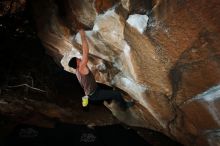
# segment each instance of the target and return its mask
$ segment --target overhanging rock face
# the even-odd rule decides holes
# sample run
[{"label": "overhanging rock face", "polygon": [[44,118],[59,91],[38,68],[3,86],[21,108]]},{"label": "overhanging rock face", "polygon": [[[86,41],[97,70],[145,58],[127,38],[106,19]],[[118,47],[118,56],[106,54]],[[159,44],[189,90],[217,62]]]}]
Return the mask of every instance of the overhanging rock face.
[{"label": "overhanging rock face", "polygon": [[220,22],[218,18],[220,14],[220,2],[216,0],[202,0],[198,2],[187,0],[178,0],[168,1],[156,0],[152,1],[148,0],[140,0],[136,1],[132,0],[83,0],[81,1],[44,0],[32,1],[33,10],[38,30],[38,34],[44,45],[57,63],[63,66],[64,70],[75,73],[67,64],[72,57],[81,55],[82,51],[80,46],[81,42],[79,34],[77,32],[77,27],[82,27],[87,30],[86,32],[89,42],[90,51],[89,66],[98,82],[117,87],[127,93],[126,97],[135,99],[138,103],[131,110],[124,112],[120,111],[114,103],[110,105],[106,105],[116,117],[126,123],[131,125],[149,128],[162,132],[186,145],[218,145],[220,140],[219,134],[220,122],[220,96],[219,92],[220,76]]}]

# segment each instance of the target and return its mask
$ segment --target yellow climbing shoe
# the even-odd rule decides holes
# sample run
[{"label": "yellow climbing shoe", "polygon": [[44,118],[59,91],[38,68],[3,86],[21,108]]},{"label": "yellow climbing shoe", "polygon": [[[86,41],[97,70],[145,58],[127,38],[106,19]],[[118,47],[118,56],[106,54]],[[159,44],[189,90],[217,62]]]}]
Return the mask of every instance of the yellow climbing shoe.
[{"label": "yellow climbing shoe", "polygon": [[82,99],[82,106],[84,107],[88,106],[89,100],[88,101],[88,96],[83,96]]}]

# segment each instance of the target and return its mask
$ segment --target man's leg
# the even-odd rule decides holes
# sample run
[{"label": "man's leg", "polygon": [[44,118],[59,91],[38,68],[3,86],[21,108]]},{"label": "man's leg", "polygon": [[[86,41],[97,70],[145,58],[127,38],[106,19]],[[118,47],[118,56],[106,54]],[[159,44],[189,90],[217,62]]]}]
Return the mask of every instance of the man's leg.
[{"label": "man's leg", "polygon": [[90,100],[96,101],[105,100],[112,100],[112,99],[117,101],[120,105],[123,108],[127,108],[127,104],[126,102],[122,97],[121,93],[118,91],[109,90],[97,88],[96,92],[90,97]]}]

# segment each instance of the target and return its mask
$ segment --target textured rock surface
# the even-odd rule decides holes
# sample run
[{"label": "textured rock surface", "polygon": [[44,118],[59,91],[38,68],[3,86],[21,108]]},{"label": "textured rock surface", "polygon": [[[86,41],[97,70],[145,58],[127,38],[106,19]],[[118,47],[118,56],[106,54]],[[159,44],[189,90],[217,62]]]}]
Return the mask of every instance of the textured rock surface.
[{"label": "textured rock surface", "polygon": [[[117,87],[127,93],[126,97],[135,99],[137,103],[135,107],[125,113],[119,111],[115,105],[106,105],[113,113],[119,119],[128,124],[150,128],[162,132],[186,145],[219,145],[219,129],[220,125],[219,120],[220,108],[219,103],[220,63],[220,22],[218,18],[220,14],[220,2],[217,0],[203,0],[199,1],[181,0],[155,0],[151,1],[147,0],[120,0],[122,1],[110,0],[105,1],[99,0],[66,1],[56,0],[40,0],[36,1],[32,1],[33,12],[38,30],[38,34],[42,42],[56,62],[62,65],[64,69],[70,72],[74,72],[67,65],[70,58],[81,54],[80,42],[81,44],[77,30],[80,27],[87,29],[86,33],[89,39],[90,53],[90,60],[89,65],[98,82]],[[130,15],[135,15],[138,14],[149,19],[147,28],[137,28],[145,25],[130,25],[127,21]],[[143,23],[143,21],[137,21],[137,23]]]},{"label": "textured rock surface", "polygon": [[[83,91],[74,75],[65,71],[56,64],[51,57],[45,54],[45,49],[41,44],[39,39],[37,38],[36,33],[30,24],[30,20],[26,17],[25,13],[14,14],[10,17],[1,17],[0,21],[2,25],[0,28],[1,35],[0,52],[0,145],[6,145],[2,143],[4,137],[1,136],[7,134],[4,130],[4,119],[8,117],[16,122],[36,125],[44,127],[52,127],[59,121],[66,123],[93,125],[110,125],[119,122],[105,106],[101,104],[98,106],[92,106],[88,108],[90,112],[86,112],[82,109],[81,102],[81,98],[83,95]],[[9,122],[7,126],[11,126]],[[97,116],[93,116],[94,113]],[[11,124],[12,127],[15,124]]]},{"label": "textured rock surface", "polygon": [[5,16],[3,15],[11,14],[23,11],[25,9],[26,5],[26,0],[2,0],[0,3],[0,16]]}]

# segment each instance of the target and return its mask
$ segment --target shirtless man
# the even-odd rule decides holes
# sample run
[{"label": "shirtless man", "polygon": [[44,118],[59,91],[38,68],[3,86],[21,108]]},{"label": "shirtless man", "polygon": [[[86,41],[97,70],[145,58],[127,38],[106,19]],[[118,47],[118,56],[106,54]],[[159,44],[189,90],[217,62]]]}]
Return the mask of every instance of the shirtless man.
[{"label": "shirtless man", "polygon": [[[130,107],[135,103],[131,102],[127,102],[123,99],[121,94],[119,91],[103,89],[99,87],[92,73],[88,67],[87,64],[88,62],[89,48],[88,44],[84,30],[80,30],[79,32],[81,36],[83,54],[81,59],[79,58],[74,57],[71,59],[70,60],[68,65],[76,70],[76,74],[77,78],[85,93],[85,97],[83,98],[87,97],[88,98],[84,100],[95,101],[114,100],[119,104],[121,108],[125,110]],[[83,106],[87,106],[88,102],[89,101],[82,101],[85,102]]]}]

